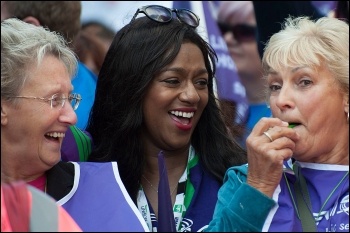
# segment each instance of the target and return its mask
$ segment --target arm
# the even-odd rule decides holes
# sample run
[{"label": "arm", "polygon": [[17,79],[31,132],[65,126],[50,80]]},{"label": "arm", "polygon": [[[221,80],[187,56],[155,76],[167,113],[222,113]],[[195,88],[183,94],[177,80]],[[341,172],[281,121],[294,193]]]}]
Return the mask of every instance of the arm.
[{"label": "arm", "polygon": [[246,166],[244,166],[231,168],[227,171],[224,184],[220,189],[218,195],[218,201],[214,213],[213,218],[205,232],[215,232],[217,231],[226,232],[261,231],[263,225],[270,210],[275,204],[273,200],[251,186],[245,183],[245,177],[246,171],[242,174],[239,172],[235,172],[236,168],[246,170]]}]

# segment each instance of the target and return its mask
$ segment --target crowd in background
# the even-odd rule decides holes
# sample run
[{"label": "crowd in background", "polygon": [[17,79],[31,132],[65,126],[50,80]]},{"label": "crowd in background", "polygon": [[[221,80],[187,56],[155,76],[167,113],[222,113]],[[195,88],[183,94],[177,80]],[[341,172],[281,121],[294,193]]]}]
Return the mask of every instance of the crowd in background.
[{"label": "crowd in background", "polygon": [[20,2],[1,1],[1,30],[2,156],[1,222],[3,231],[224,231],[348,231],[349,161],[349,90],[348,39],[349,1],[263,1],[130,1]]}]

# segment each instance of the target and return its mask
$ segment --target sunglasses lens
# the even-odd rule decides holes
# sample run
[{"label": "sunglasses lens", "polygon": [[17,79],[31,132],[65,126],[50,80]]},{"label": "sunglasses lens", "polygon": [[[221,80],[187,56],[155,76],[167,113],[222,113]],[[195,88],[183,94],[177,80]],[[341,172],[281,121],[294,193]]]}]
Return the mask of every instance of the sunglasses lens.
[{"label": "sunglasses lens", "polygon": [[192,12],[188,10],[184,9],[180,9],[178,10],[177,11],[177,15],[181,21],[182,21],[192,27],[197,27],[199,24],[199,20],[196,15]]},{"label": "sunglasses lens", "polygon": [[150,18],[158,22],[169,22],[172,18],[172,12],[170,12],[167,8],[160,6],[153,6],[155,5],[148,7],[145,10],[145,14]]},{"label": "sunglasses lens", "polygon": [[223,35],[229,31],[230,31],[230,29],[229,25],[222,23],[219,22],[218,25],[219,29]]},{"label": "sunglasses lens", "polygon": [[238,41],[245,41],[250,42],[248,41],[253,41],[255,40],[256,32],[256,27],[250,25],[240,24],[242,25],[237,25],[232,28],[232,31],[235,37]]},{"label": "sunglasses lens", "polygon": [[228,32],[232,32],[236,40],[240,42],[250,42],[255,40],[256,36],[256,27],[254,26],[249,25],[245,24],[238,24],[234,26],[231,26],[227,24],[218,22],[218,26],[220,30],[223,35],[227,33]]}]

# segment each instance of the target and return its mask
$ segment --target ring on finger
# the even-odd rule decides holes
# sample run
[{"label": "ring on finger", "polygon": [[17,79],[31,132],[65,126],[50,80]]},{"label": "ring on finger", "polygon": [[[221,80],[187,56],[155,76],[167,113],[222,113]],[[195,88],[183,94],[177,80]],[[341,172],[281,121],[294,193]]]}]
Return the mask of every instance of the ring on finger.
[{"label": "ring on finger", "polygon": [[262,133],[269,138],[272,143],[273,141],[273,140],[270,134],[266,131]]}]

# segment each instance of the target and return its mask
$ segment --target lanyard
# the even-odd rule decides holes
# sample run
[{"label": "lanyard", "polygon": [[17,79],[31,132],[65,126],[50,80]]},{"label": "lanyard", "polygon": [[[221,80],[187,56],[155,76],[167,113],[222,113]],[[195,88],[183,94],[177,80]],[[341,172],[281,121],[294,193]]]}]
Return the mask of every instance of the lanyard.
[{"label": "lanyard", "polygon": [[[197,164],[199,158],[195,154],[194,148],[191,145],[189,151],[188,163],[186,168],[184,172],[179,180],[177,193],[175,201],[173,208],[174,217],[177,231],[179,231],[181,227],[181,222],[192,199],[194,192],[194,188],[192,184],[188,178],[190,169]],[[139,210],[147,225],[149,229],[153,232],[157,231],[156,227],[151,223],[157,221],[155,215],[151,209],[147,200],[147,198],[141,185],[138,193],[137,204]]]}]

